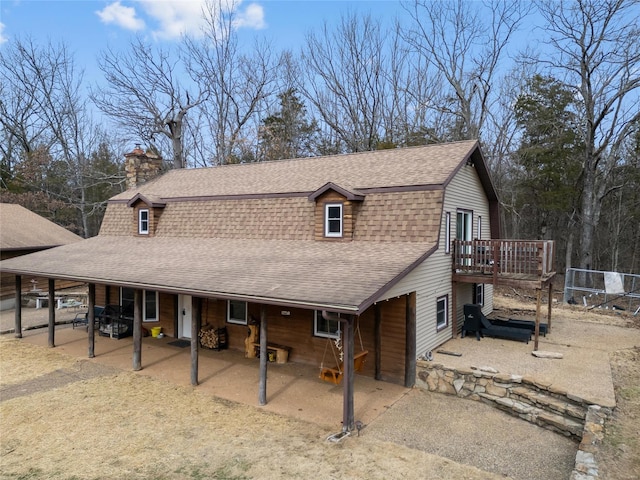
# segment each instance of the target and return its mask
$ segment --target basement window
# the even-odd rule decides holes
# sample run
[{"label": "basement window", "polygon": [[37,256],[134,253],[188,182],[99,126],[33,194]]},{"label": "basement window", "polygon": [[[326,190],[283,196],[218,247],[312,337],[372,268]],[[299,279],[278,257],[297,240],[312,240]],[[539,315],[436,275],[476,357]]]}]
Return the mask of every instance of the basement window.
[{"label": "basement window", "polygon": [[138,215],[138,230],[139,234],[145,235],[149,234],[149,209],[140,209]]},{"label": "basement window", "polygon": [[325,205],[325,237],[343,237],[343,205],[339,203],[331,203]]}]

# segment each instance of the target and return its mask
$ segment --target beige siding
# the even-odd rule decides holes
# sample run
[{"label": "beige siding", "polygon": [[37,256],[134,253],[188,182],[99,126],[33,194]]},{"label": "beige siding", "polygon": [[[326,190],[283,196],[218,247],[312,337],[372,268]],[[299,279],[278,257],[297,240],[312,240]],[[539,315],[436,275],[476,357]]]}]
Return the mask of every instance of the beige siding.
[{"label": "beige siding", "polygon": [[[460,208],[473,211],[473,237],[478,238],[478,214],[482,217],[482,239],[491,239],[489,216],[489,204],[474,167],[464,166],[450,183],[445,191],[439,238],[439,249],[428,258],[388,292],[384,298],[391,298],[416,290],[417,331],[417,354],[421,355],[430,350],[434,349],[452,337],[452,314],[454,310],[451,286],[451,255],[445,253],[445,212],[451,212],[451,239],[455,239],[456,225],[456,210]],[[436,302],[438,297],[448,295],[450,320],[448,326],[439,332],[436,328]],[[472,285],[459,285],[457,296],[457,307],[458,327],[463,324],[463,304],[472,302]],[[491,285],[485,285],[485,313],[492,311],[493,289]]]}]

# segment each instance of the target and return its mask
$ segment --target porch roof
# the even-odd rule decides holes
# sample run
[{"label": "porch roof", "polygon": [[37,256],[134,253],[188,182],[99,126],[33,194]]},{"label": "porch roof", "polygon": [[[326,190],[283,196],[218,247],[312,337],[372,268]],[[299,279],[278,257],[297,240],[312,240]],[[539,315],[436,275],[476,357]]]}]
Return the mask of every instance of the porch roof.
[{"label": "porch roof", "polygon": [[287,306],[320,309],[349,313],[360,313],[370,306],[386,291],[435,250],[437,244],[406,242],[322,242],[308,241],[165,237],[143,238],[102,235],[80,242],[0,262],[1,270],[11,273],[80,281],[226,299],[235,299]]}]

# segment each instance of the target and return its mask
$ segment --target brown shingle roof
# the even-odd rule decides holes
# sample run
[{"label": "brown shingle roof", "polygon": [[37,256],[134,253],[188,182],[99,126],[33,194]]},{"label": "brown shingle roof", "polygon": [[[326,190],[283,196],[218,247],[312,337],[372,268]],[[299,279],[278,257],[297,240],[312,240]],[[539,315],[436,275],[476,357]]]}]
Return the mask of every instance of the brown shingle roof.
[{"label": "brown shingle roof", "polygon": [[313,192],[330,182],[350,191],[361,191],[367,189],[427,185],[443,185],[463,160],[469,156],[477,145],[477,141],[463,141],[451,143],[341,155],[276,161],[250,164],[228,165],[208,168],[172,170],[157,179],[115,196],[112,200],[129,200],[138,192],[144,195],[151,195],[164,199],[188,197],[239,195],[264,195],[280,193]]},{"label": "brown shingle roof", "polygon": [[240,298],[245,300],[313,308],[358,312],[369,306],[380,292],[415,262],[424,257],[430,245],[414,243],[387,244],[370,242],[365,244],[358,242],[334,243],[307,241],[296,241],[229,239],[147,238],[99,236],[71,246],[63,246],[51,251],[40,252],[2,262],[3,270],[56,278],[67,278],[116,285],[130,285],[153,290],[226,298]]},{"label": "brown shingle roof", "polygon": [[79,236],[17,204],[0,203],[0,250],[42,249],[77,242],[83,239]]}]

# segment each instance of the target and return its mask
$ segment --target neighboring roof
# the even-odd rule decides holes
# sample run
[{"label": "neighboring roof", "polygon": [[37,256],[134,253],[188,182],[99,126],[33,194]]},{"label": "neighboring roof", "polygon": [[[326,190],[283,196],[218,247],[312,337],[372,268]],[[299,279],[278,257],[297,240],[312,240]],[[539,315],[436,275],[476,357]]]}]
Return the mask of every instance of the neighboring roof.
[{"label": "neighboring roof", "polygon": [[115,196],[110,200],[127,202],[137,194],[142,194],[148,198],[152,196],[166,200],[201,197],[250,196],[302,193],[309,195],[330,182],[347,191],[365,195],[370,190],[395,188],[429,186],[444,186],[460,166],[476,152],[478,145],[477,141],[462,141],[451,143],[339,155],[246,164],[239,164],[197,169],[180,169],[172,170],[158,178]]},{"label": "neighboring roof", "polygon": [[0,203],[0,250],[21,250],[44,249],[77,242],[83,238],[17,204]]},{"label": "neighboring roof", "polygon": [[175,293],[184,293],[230,299],[237,298],[250,301],[349,312],[361,312],[374,302],[381,292],[392,286],[395,278],[400,277],[426,256],[425,243],[334,242],[228,239],[152,238],[97,236],[72,246],[63,246],[51,251],[40,252],[2,262],[3,270],[54,278],[64,278],[115,285],[130,285],[143,288]]}]

